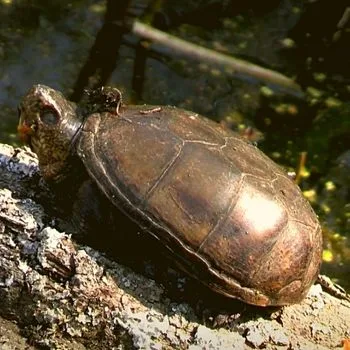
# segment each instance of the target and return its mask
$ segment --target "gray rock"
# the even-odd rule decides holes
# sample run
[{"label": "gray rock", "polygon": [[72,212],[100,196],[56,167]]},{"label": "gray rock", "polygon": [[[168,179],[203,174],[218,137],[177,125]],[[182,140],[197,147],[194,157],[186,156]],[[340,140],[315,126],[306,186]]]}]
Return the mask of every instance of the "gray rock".
[{"label": "gray rock", "polygon": [[14,149],[6,145],[0,145],[0,229],[0,318],[0,349],[35,349],[28,345],[28,341],[34,346],[61,349],[193,349],[247,349],[263,347],[267,349],[325,349],[332,349],[340,346],[342,339],[349,338],[350,303],[325,294],[319,286],[314,286],[305,300],[300,304],[282,308],[262,316],[261,309],[256,308],[256,316],[237,318],[232,325],[215,329],[207,327],[208,319],[199,320],[193,306],[171,300],[164,293],[164,288],[154,281],[135,273],[128,268],[106,258],[89,247],[77,244],[69,234],[55,230],[48,224],[53,220],[36,200],[38,191],[42,197],[50,194],[40,180],[35,156],[26,149]]}]

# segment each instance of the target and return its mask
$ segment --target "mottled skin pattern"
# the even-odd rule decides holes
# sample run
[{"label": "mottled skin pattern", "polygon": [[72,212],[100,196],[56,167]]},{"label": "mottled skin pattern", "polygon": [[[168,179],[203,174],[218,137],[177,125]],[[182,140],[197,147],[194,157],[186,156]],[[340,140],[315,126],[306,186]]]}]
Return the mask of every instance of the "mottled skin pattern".
[{"label": "mottled skin pattern", "polygon": [[170,107],[122,106],[120,92],[109,89],[91,95],[93,115],[76,116],[75,106],[64,99],[62,95],[47,87],[38,85],[32,88],[21,102],[19,132],[38,155],[43,175],[46,180],[56,182],[72,176],[67,169],[74,167],[73,159],[83,166],[74,205],[77,227],[84,229],[103,224],[111,228],[121,219],[120,210],[131,218],[143,229],[158,239],[170,252],[180,267],[218,293],[258,305],[283,305],[298,302],[304,297],[319,272],[322,245],[321,228],[315,215],[300,191],[280,168],[261,152],[231,131],[193,113]]},{"label": "mottled skin pattern", "polygon": [[[50,180],[58,181],[60,176],[66,173],[67,159],[71,152],[75,134],[77,133],[82,121],[76,118],[76,108],[75,104],[68,101],[60,93],[45,89],[44,87],[38,86],[37,90],[31,90],[27,96],[25,102],[19,106],[20,118],[18,130],[24,142],[28,143],[31,148],[37,153],[41,172],[45,179]],[[54,116],[48,125],[43,118],[48,115]],[[51,146],[54,139],[55,147]],[[27,115],[26,119],[22,118]]]}]

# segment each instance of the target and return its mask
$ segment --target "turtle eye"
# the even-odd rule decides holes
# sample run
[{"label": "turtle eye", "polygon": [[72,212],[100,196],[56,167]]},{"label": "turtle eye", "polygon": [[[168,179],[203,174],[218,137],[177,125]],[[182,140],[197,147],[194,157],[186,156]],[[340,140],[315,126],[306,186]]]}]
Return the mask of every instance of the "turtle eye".
[{"label": "turtle eye", "polygon": [[59,116],[56,111],[55,111],[51,109],[46,109],[40,113],[40,118],[43,123],[50,126],[53,126],[57,124],[59,120]]}]

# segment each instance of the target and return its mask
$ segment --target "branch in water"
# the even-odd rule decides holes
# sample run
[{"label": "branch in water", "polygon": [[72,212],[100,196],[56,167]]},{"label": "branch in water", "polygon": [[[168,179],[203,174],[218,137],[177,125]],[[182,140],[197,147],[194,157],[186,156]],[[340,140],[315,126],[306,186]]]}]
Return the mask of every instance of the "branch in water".
[{"label": "branch in water", "polygon": [[173,53],[202,62],[207,62],[225,69],[225,72],[229,74],[242,75],[255,79],[263,83],[275,85],[277,87],[284,90],[288,90],[289,94],[299,97],[304,96],[300,86],[293,80],[282,74],[272,70],[265,68],[259,66],[237,58],[220,53],[214,51],[178,38],[174,36],[161,31],[139,21],[135,20],[131,26],[132,33],[153,42],[164,46],[172,50]]}]

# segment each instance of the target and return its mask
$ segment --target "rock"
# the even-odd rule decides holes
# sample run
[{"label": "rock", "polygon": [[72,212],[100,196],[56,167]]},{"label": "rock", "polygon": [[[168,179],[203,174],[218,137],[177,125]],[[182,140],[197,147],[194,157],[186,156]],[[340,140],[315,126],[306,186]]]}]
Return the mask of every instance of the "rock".
[{"label": "rock", "polygon": [[50,225],[55,219],[49,215],[50,210],[43,204],[42,197],[50,198],[50,194],[40,179],[35,156],[26,149],[14,149],[7,145],[0,145],[0,204],[0,299],[0,349],[11,348],[9,344],[15,349],[40,347],[74,349],[171,349],[247,349],[263,347],[267,349],[334,349],[341,346],[342,340],[350,337],[350,303],[331,296],[315,285],[302,303],[278,309],[266,309],[250,307],[247,312],[241,312],[231,324],[222,322],[218,328],[209,327],[210,318],[196,309],[196,305],[171,299],[163,286],[109,259],[91,248],[76,243],[69,234],[57,231]]}]

